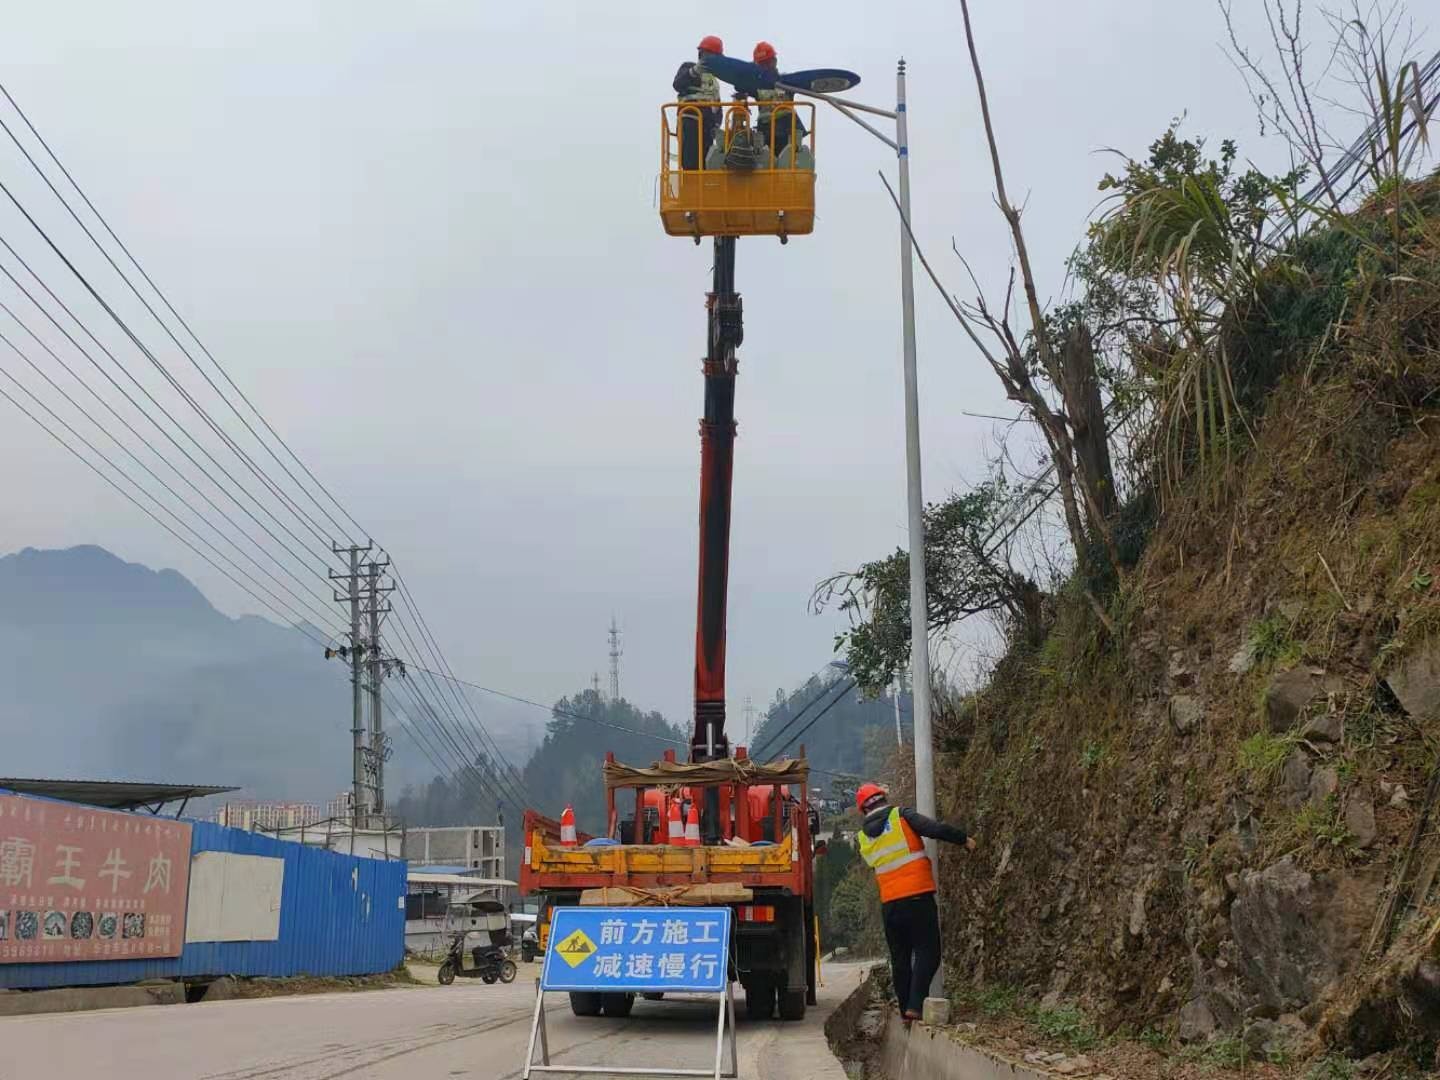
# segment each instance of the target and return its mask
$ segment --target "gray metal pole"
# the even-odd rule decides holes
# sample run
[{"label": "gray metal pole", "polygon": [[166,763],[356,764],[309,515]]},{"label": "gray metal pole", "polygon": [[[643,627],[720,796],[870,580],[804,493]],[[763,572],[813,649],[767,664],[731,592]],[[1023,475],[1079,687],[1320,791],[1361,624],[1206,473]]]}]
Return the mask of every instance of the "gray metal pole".
[{"label": "gray metal pole", "polygon": [[897,741],[897,747],[903,749],[903,734],[900,711],[900,695],[902,691],[902,682],[900,677],[897,673],[893,694],[895,729]]},{"label": "gray metal pole", "polygon": [[[898,63],[896,120],[899,187],[898,197],[903,218],[900,226],[904,364],[910,586],[912,710],[913,708],[916,806],[921,814],[937,818],[932,747],[931,672],[928,645],[928,607],[926,582],[924,504],[922,495],[913,274],[913,246],[909,235],[914,222],[911,215],[906,90],[906,66],[903,59]],[[942,963],[929,989],[928,996],[942,996],[945,976]],[[938,867],[937,842],[927,839],[925,844],[933,866]]]},{"label": "gray metal pole", "polygon": [[[369,623],[369,661],[371,712],[370,719],[370,749],[374,773],[371,812],[378,820],[372,823],[384,830],[384,742],[382,712],[383,659],[381,655],[379,629],[382,593],[380,586],[381,564],[372,560],[368,567]],[[389,857],[388,836],[385,840],[386,856]]]},{"label": "gray metal pole", "polygon": [[349,550],[350,574],[348,578],[351,621],[352,710],[353,763],[352,820],[357,822],[366,811],[364,767],[365,747],[365,731],[363,717],[362,684],[363,642],[361,627],[359,559],[360,549],[353,547]]},{"label": "gray metal pole", "polygon": [[[906,101],[905,62],[900,60],[897,72],[897,122],[899,197],[903,219],[900,230],[908,515],[909,535],[912,698],[914,729],[917,810],[928,816],[936,816],[932,745],[930,656],[928,650],[928,609],[926,585],[924,512],[921,475],[912,244],[906,222],[913,226],[910,204],[910,184]],[[926,841],[933,857],[934,841]]]}]

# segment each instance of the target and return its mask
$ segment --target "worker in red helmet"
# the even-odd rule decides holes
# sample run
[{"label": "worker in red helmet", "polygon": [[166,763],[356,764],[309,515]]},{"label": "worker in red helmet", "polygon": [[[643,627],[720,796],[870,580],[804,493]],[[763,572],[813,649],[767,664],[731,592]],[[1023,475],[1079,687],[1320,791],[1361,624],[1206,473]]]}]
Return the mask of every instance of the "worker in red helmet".
[{"label": "worker in red helmet", "polygon": [[[805,130],[792,106],[776,108],[776,103],[793,101],[794,94],[777,86],[761,86],[754,95],[758,103],[757,128],[769,144],[777,162],[787,145],[798,143]],[[762,40],[753,48],[753,60],[772,82],[779,76],[777,55],[774,45]]]},{"label": "worker in red helmet", "polygon": [[707,35],[699,41],[697,61],[683,63],[678,70],[672,84],[680,102],[715,102],[714,107],[687,108],[682,106],[679,119],[679,133],[681,166],[683,170],[700,169],[721,118],[719,81],[705,66],[707,56],[723,56],[723,43],[717,35]]},{"label": "worker in red helmet", "polygon": [[977,842],[962,829],[925,817],[912,808],[892,806],[887,791],[873,783],[865,783],[856,792],[856,804],[864,819],[856,840],[863,860],[875,871],[881,899],[883,924],[892,964],[892,981],[905,1024],[921,1017],[924,1001],[941,961],[941,945],[934,870],[921,838],[931,838],[974,850]]}]

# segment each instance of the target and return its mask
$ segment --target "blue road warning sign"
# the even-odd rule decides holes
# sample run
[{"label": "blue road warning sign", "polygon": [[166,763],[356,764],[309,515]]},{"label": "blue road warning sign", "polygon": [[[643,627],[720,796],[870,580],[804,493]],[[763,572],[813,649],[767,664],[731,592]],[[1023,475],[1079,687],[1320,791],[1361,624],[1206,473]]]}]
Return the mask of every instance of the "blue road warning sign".
[{"label": "blue road warning sign", "polygon": [[696,992],[723,992],[728,985],[731,915],[730,908],[630,908],[562,907],[554,909],[541,981],[543,991]]}]

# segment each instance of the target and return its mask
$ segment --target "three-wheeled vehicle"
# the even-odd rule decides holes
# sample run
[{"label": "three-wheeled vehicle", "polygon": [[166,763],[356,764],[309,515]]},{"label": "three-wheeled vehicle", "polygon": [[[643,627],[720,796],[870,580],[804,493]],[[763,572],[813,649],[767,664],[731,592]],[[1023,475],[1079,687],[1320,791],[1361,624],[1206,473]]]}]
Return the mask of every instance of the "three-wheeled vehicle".
[{"label": "three-wheeled vehicle", "polygon": [[450,985],[456,977],[479,978],[488,984],[513,982],[517,973],[517,967],[509,955],[512,944],[509,912],[501,902],[486,894],[475,894],[465,899],[452,903],[447,911],[446,931],[449,936],[448,951],[437,975],[440,985]]}]

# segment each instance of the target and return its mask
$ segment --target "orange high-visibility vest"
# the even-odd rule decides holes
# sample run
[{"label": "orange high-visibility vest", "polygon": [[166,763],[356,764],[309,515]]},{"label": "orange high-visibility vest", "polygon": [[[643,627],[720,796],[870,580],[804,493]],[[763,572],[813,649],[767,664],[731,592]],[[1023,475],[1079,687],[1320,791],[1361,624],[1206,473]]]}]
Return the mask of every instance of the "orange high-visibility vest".
[{"label": "orange high-visibility vest", "polygon": [[936,891],[933,870],[921,838],[904,819],[898,807],[890,809],[883,832],[873,839],[862,829],[857,838],[859,852],[866,863],[875,871],[882,903]]}]

